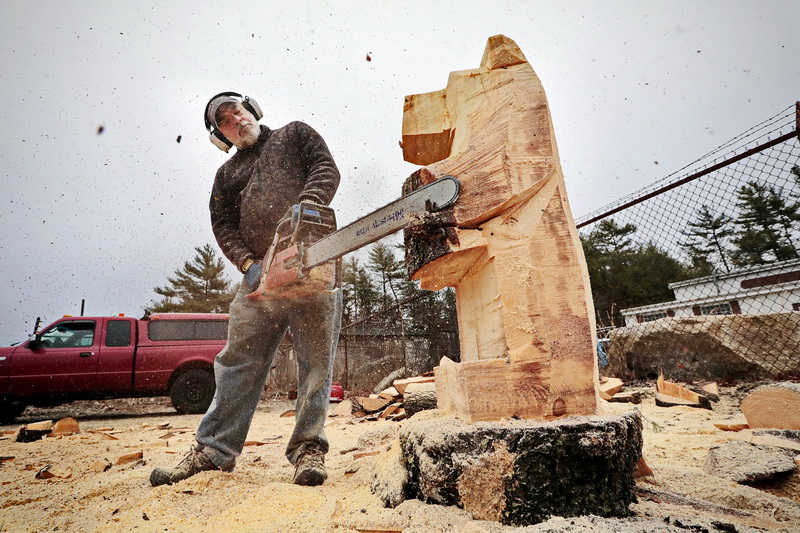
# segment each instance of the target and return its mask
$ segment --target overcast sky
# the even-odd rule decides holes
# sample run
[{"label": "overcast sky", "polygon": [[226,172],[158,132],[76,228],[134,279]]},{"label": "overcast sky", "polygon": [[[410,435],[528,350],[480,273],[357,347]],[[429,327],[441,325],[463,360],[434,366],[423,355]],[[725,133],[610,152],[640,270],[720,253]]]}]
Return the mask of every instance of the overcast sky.
[{"label": "overcast sky", "polygon": [[213,242],[207,204],[215,170],[229,157],[209,143],[201,115],[209,96],[229,89],[255,98],[265,111],[263,123],[275,128],[293,120],[306,121],[324,136],[342,172],[342,183],[334,203],[341,223],[351,221],[398,196],[402,182],[416,167],[403,161],[399,145],[404,95],[444,89],[449,72],[478,67],[488,37],[502,33],[516,41],[541,79],[549,101],[573,213],[578,217],[662,178],[800,99],[800,1],[774,1],[644,2],[426,1],[228,2],[223,10],[194,2],[17,2],[5,4],[0,34],[0,114],[6,133],[0,149],[0,295],[0,344],[24,339],[38,315],[46,324],[65,314],[78,314],[85,298],[87,315],[138,315],[158,296],[152,291],[194,254],[193,248]]}]

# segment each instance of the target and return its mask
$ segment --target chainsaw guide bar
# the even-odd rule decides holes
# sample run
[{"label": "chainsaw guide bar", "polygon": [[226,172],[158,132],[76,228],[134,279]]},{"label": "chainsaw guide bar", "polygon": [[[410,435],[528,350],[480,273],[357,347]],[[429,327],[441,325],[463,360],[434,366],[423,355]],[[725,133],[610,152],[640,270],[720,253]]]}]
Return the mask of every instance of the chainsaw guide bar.
[{"label": "chainsaw guide bar", "polygon": [[307,246],[303,248],[302,269],[308,269],[338,258],[400,230],[410,225],[425,215],[448,207],[457,201],[460,190],[460,184],[456,177],[447,175],[404,196]]}]

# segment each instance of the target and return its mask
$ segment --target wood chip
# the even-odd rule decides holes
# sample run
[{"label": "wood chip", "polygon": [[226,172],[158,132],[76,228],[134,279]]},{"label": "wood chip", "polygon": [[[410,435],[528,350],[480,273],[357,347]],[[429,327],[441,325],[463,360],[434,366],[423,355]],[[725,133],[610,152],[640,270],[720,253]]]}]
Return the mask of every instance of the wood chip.
[{"label": "wood chip", "polygon": [[[656,386],[657,393],[656,398],[656,405],[659,405],[659,394],[673,398],[661,398],[665,402],[672,402],[670,403],[665,403],[665,406],[676,405],[684,405],[692,407],[699,407],[707,409],[712,409],[711,403],[709,399],[694,392],[680,385],[665,380],[663,375],[659,375]],[[685,402],[676,402],[672,399],[678,399],[685,400]]]},{"label": "wood chip", "polygon": [[379,397],[388,399],[393,400],[401,396],[396,388],[392,386],[378,393]]},{"label": "wood chip", "polygon": [[603,392],[610,397],[612,397],[623,388],[624,384],[622,380],[618,378],[610,377],[604,382],[599,385],[599,389],[602,397]]},{"label": "wood chip", "polygon": [[33,423],[25,425],[25,429],[33,431],[50,431],[53,425],[52,419]]},{"label": "wood chip", "polygon": [[98,473],[108,471],[113,465],[107,460],[98,460],[91,464],[90,467],[91,470]]},{"label": "wood chip", "polygon": [[91,434],[96,436],[101,440],[119,440],[118,438],[110,434],[103,431],[89,431],[86,433],[91,433]]},{"label": "wood chip", "polygon": [[640,404],[642,400],[640,391],[632,391],[630,392],[619,392],[612,396],[608,401],[612,402]]},{"label": "wood chip", "polygon": [[744,430],[749,428],[749,425],[746,423],[732,423],[716,422],[712,424],[719,429],[723,431],[731,431],[736,432]]},{"label": "wood chip", "polygon": [[379,416],[379,418],[384,419],[391,415],[396,413],[402,409],[402,403],[395,403],[388,406],[383,410]]},{"label": "wood chip", "polygon": [[408,385],[412,383],[420,383],[435,382],[435,379],[433,375],[424,375],[405,379],[395,380],[393,383],[394,388],[398,391],[399,394],[403,395]]},{"label": "wood chip", "polygon": [[633,477],[636,479],[642,477],[653,476],[654,474],[652,470],[646,462],[644,457],[640,457]]},{"label": "wood chip", "polygon": [[354,459],[358,459],[363,457],[374,456],[378,455],[382,452],[378,451],[370,451],[368,452],[362,452],[354,453],[353,456]]},{"label": "wood chip", "polygon": [[72,476],[72,470],[69,468],[64,468],[54,467],[48,464],[37,472],[35,476],[36,479],[48,479],[55,478],[66,479]]},{"label": "wood chip", "polygon": [[135,452],[121,456],[117,460],[115,464],[120,465],[136,461],[143,458],[143,451]]},{"label": "wood chip", "polygon": [[789,439],[771,435],[753,435],[748,438],[742,438],[752,444],[769,446],[778,447],[794,451],[800,453],[800,443]]},{"label": "wood chip", "polygon": [[[655,400],[655,404],[660,407],[668,407],[681,406],[699,408],[705,407],[697,402],[682,398],[660,393],[656,393]],[[709,401],[705,399],[707,403]]]},{"label": "wood chip", "polygon": [[80,433],[80,429],[78,421],[74,418],[70,417],[66,417],[57,421],[52,427],[50,435],[53,436],[66,436]]},{"label": "wood chip", "polygon": [[371,413],[376,413],[383,410],[387,405],[391,403],[391,400],[384,398],[352,397],[351,400],[356,408],[361,411],[368,414]]},{"label": "wood chip", "polygon": [[296,413],[295,410],[291,409],[284,412],[279,416],[282,417],[294,417]]},{"label": "wood chip", "polygon": [[330,411],[329,416],[349,416],[352,411],[352,402],[349,400],[344,400],[338,404]]}]

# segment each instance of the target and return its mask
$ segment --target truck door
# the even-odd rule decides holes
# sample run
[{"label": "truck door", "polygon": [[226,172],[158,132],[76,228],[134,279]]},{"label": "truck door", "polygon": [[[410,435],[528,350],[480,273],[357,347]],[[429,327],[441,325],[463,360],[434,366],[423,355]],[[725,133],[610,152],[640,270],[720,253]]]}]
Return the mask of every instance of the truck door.
[{"label": "truck door", "polygon": [[133,368],[135,348],[135,322],[133,318],[117,317],[115,318],[103,318],[105,337],[99,347],[99,361],[97,369],[97,390],[106,391],[128,391],[133,389]]},{"label": "truck door", "polygon": [[14,353],[10,374],[12,394],[26,395],[68,392],[90,391],[95,389],[98,364],[99,337],[97,324],[94,320],[76,319],[58,322],[42,333],[40,346],[33,350],[28,348],[28,343]]}]

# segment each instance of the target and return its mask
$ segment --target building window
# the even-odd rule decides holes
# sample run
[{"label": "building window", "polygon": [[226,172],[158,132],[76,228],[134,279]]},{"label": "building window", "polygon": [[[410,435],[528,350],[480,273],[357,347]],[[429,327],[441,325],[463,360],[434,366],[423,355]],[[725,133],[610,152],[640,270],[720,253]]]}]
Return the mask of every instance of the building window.
[{"label": "building window", "polygon": [[723,303],[701,306],[700,311],[702,315],[728,315],[733,313],[730,303],[726,302]]},{"label": "building window", "polygon": [[641,315],[642,319],[641,322],[649,322],[657,320],[663,318],[667,317],[668,315],[667,311],[658,311],[656,312],[646,313]]}]

